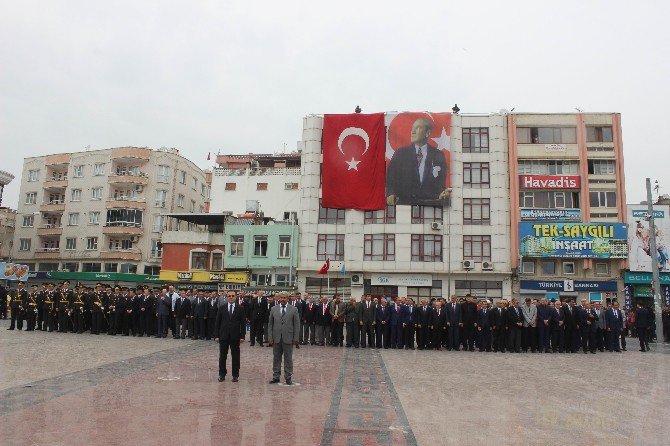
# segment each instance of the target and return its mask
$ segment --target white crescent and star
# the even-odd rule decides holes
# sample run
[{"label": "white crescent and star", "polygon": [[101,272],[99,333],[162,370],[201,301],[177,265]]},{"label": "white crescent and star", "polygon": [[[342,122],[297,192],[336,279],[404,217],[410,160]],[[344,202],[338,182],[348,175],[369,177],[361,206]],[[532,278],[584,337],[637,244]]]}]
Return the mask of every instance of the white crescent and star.
[{"label": "white crescent and star", "polygon": [[[356,127],[348,127],[342,131],[338,139],[338,149],[344,156],[344,152],[342,148],[342,144],[345,138],[352,135],[361,137],[365,143],[365,148],[361,155],[365,155],[369,148],[369,137],[367,133],[363,129]],[[348,170],[354,170],[358,171],[358,165],[362,162],[356,160],[353,155],[351,161],[344,161],[348,166]]]}]

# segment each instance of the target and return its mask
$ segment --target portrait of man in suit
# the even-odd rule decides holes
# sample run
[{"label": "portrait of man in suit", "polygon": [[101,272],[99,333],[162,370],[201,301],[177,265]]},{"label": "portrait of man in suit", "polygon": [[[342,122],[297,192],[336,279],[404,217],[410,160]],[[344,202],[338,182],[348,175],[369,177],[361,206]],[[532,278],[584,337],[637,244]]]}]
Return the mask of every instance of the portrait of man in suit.
[{"label": "portrait of man in suit", "polygon": [[386,184],[387,205],[439,205],[450,196],[447,185],[448,166],[444,152],[429,144],[430,137],[433,125],[429,119],[419,118],[414,121],[411,129],[409,145],[395,150],[387,169]]}]

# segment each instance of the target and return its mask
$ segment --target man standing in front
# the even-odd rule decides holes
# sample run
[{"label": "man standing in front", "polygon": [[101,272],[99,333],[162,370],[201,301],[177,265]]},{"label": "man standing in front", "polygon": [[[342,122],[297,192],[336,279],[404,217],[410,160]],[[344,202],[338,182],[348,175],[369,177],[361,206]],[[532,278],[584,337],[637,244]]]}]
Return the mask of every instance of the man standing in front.
[{"label": "man standing in front", "polygon": [[280,304],[273,307],[270,313],[268,327],[269,334],[268,345],[273,347],[273,377],[269,384],[277,384],[280,380],[282,357],[284,364],[284,377],[287,385],[292,385],[293,362],[292,358],[293,346],[298,346],[300,325],[300,318],[296,307],[291,305],[287,305],[287,297],[286,293],[282,293],[280,297]]},{"label": "man standing in front", "polygon": [[459,343],[459,328],[463,326],[462,321],[461,305],[457,301],[457,296],[453,295],[451,297],[451,302],[447,305],[446,312],[447,316],[448,338],[448,343],[447,350],[451,350],[460,351]]},{"label": "man standing in front", "polygon": [[232,368],[233,382],[238,382],[240,366],[240,343],[244,342],[246,331],[246,315],[244,309],[237,301],[235,292],[227,291],[227,302],[219,305],[216,318],[215,329],[216,342],[218,342],[220,347],[219,366],[219,373],[218,382],[224,381],[227,374],[226,362],[227,363],[228,350],[230,350],[232,358]]}]

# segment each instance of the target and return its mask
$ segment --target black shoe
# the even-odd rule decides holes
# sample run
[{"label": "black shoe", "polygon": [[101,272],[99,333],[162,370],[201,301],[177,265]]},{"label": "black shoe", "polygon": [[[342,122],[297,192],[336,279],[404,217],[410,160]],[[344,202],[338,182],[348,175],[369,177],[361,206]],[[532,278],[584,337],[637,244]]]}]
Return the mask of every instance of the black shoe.
[{"label": "black shoe", "polygon": [[640,352],[644,352],[647,350],[643,349],[640,349]]},{"label": "black shoe", "polygon": [[300,348],[300,345],[297,345],[295,346],[297,350],[298,349]]},{"label": "black shoe", "polygon": [[219,376],[218,378],[218,382],[222,382],[225,381],[225,376]]},{"label": "black shoe", "polygon": [[280,382],[281,381],[277,378],[273,378],[273,379],[269,381],[269,384],[276,384]]},{"label": "black shoe", "polygon": [[239,381],[238,378],[239,377],[233,377],[232,380],[232,382],[237,382]]},{"label": "black shoe", "polygon": [[14,328],[9,328],[6,330],[14,330]]},{"label": "black shoe", "polygon": [[285,383],[287,384],[285,385],[290,385],[288,386],[292,385],[292,380],[290,379],[286,379]]},{"label": "black shoe", "polygon": [[254,343],[253,343],[248,344],[252,347],[256,344]]}]

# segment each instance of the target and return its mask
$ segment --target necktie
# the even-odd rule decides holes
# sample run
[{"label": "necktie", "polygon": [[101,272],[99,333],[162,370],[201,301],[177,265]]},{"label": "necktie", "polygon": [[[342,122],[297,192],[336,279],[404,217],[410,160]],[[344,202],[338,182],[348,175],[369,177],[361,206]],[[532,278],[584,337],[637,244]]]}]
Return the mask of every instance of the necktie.
[{"label": "necktie", "polygon": [[370,306],[370,304],[368,301],[367,303],[367,307],[369,310]]},{"label": "necktie", "polygon": [[440,314],[441,310],[439,308],[437,312],[438,316],[440,316]]},{"label": "necktie", "polygon": [[421,148],[418,148],[417,151],[417,155],[416,153],[417,159],[417,164],[420,165],[423,158],[423,154]]},{"label": "necktie", "polygon": [[233,304],[229,304],[229,314],[232,315],[233,313]]},{"label": "necktie", "polygon": [[412,308],[410,305],[410,314],[412,314]]},{"label": "necktie", "polygon": [[285,314],[285,305],[282,305],[282,316],[286,315]]}]

